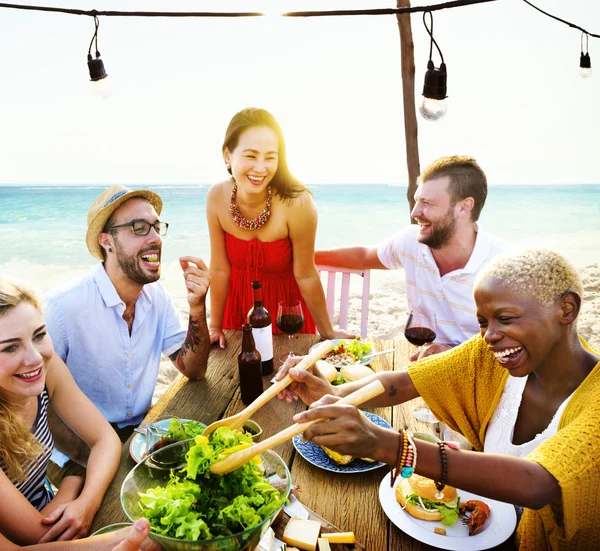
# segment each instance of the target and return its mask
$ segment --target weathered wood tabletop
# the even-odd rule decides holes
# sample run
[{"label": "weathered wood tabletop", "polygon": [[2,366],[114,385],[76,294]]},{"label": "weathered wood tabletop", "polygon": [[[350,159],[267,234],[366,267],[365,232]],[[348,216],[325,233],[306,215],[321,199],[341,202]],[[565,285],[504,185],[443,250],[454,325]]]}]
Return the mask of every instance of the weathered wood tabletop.
[{"label": "weathered wood tabletop", "polygon": [[[343,531],[354,531],[357,539],[369,551],[421,551],[435,548],[419,542],[401,531],[389,521],[379,503],[379,484],[388,471],[384,468],[357,474],[337,474],[317,468],[295,453],[292,442],[288,441],[274,449],[286,462],[291,472],[293,483],[301,487],[299,498],[302,503]],[[241,332],[227,331],[227,349],[213,349],[210,354],[206,380],[191,381],[180,375],[143,420],[148,423],[173,416],[201,421],[208,424],[217,419],[237,413],[245,407],[240,398],[237,364],[237,356],[241,347]],[[125,476],[136,465],[129,455],[129,441],[124,445],[119,469],[105,496],[90,532],[112,523],[127,521],[120,503],[120,489]],[[299,401],[291,405],[274,398],[252,417],[263,429],[265,438],[276,433],[292,424],[292,416],[306,407]],[[418,399],[399,406],[370,410],[388,421],[393,427],[430,432],[439,427],[425,424],[414,419],[413,411],[424,404]],[[370,339],[374,344],[375,352],[394,348],[395,352],[379,356],[370,366],[376,371],[406,369],[411,347],[404,339],[393,341]],[[307,352],[309,347],[320,339],[316,335],[297,335],[294,339],[294,351],[299,354]],[[275,363],[278,356],[288,351],[287,337],[283,335],[274,338]],[[495,549],[507,551],[514,549],[510,541]],[[270,377],[264,377],[264,386],[268,387]],[[453,438],[465,441],[453,433]]]}]

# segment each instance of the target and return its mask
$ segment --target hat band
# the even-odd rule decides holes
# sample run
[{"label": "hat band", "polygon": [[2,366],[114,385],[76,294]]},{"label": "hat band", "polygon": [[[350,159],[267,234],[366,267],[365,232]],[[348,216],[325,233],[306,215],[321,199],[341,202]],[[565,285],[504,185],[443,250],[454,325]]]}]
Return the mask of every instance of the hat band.
[{"label": "hat band", "polygon": [[121,191],[113,195],[103,206],[104,209],[106,207],[122,196],[129,192],[129,190],[123,190],[125,191]]}]

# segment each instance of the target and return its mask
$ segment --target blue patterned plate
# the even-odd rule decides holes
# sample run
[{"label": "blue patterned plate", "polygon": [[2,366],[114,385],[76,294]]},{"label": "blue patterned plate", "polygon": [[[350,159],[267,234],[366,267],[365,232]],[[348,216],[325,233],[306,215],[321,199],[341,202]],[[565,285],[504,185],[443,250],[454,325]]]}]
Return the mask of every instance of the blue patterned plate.
[{"label": "blue patterned plate", "polygon": [[[316,466],[329,471],[341,473],[355,473],[368,471],[377,469],[386,464],[382,462],[369,462],[359,459],[355,459],[350,463],[346,465],[339,465],[330,458],[321,447],[312,443],[302,440],[302,435],[298,435],[293,438],[293,444],[298,453],[309,462]],[[381,417],[369,412],[363,411],[369,420],[379,426],[387,428],[391,428],[390,424]]]}]

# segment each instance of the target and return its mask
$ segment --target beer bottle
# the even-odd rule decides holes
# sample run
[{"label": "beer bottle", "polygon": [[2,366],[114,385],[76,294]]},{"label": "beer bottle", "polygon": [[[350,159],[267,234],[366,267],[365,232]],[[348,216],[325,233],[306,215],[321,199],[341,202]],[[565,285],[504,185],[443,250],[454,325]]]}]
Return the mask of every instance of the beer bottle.
[{"label": "beer bottle", "polygon": [[263,376],[273,373],[273,343],[271,323],[271,317],[268,311],[263,304],[262,289],[262,285],[260,281],[253,281],[252,284],[254,299],[254,306],[248,313],[247,318],[248,322],[252,327],[252,333],[256,347],[261,356],[261,370]]},{"label": "beer bottle", "polygon": [[238,357],[238,364],[241,395],[242,402],[247,405],[254,401],[263,391],[263,382],[261,374],[261,358],[260,353],[256,350],[254,340],[252,334],[252,325],[246,324],[242,326],[243,333],[242,338],[242,347],[241,352]]}]

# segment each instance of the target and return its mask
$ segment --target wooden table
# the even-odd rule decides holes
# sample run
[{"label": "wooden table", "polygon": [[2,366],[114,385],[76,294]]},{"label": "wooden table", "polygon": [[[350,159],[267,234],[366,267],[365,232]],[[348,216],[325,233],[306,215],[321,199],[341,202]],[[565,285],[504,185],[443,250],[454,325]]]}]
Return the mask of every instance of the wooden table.
[{"label": "wooden table", "polygon": [[[369,551],[421,551],[434,548],[424,544],[405,534],[389,521],[379,503],[378,491],[381,480],[387,472],[384,468],[355,475],[341,475],[317,468],[295,453],[292,443],[288,441],[274,449],[288,463],[293,483],[301,487],[299,498],[303,504],[344,531],[354,531],[357,539]],[[241,348],[241,332],[231,331],[227,333],[227,346],[225,350],[215,349],[211,351],[206,380],[191,381],[180,375],[146,416],[144,422],[152,422],[175,415],[181,418],[194,419],[208,424],[217,419],[237,413],[245,407],[240,398],[237,364],[237,356]],[[129,441],[124,445],[119,469],[105,496],[100,509],[92,525],[91,532],[112,523],[127,521],[120,504],[120,488],[125,477],[135,464],[129,456]],[[258,411],[252,418],[262,426],[265,438],[291,425],[292,416],[306,407],[299,401],[291,405],[274,399]],[[414,419],[413,411],[424,403],[418,399],[399,406],[370,410],[385,419],[395,428],[432,432],[432,427]],[[378,357],[370,366],[376,371],[406,369],[411,347],[405,340],[372,340],[376,351],[394,348],[395,352]],[[304,353],[320,338],[312,335],[297,335],[294,340],[294,348],[297,353]],[[274,339],[275,359],[288,351],[287,336],[279,336]],[[508,542],[495,549],[508,551],[514,547]],[[269,383],[265,376],[265,388]]]}]

